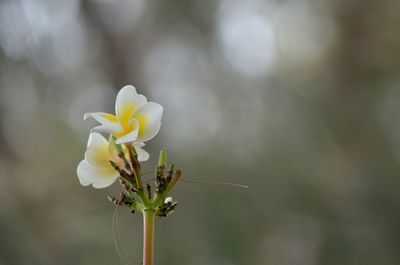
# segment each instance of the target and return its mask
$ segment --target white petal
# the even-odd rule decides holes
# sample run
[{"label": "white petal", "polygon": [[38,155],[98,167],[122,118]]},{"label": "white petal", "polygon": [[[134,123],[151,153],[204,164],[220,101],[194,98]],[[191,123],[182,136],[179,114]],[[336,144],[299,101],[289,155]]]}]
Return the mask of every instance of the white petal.
[{"label": "white petal", "polygon": [[138,159],[140,162],[145,161],[147,161],[149,158],[149,153],[145,151],[145,150],[140,147],[145,145],[141,143],[135,143],[134,146],[136,151],[138,155]]},{"label": "white petal", "polygon": [[128,123],[130,124],[131,128],[135,128],[132,131],[120,137],[116,140],[116,143],[119,144],[133,142],[137,139],[139,131],[139,124],[137,120],[132,120]]},{"label": "white petal", "polygon": [[87,145],[88,147],[93,145],[94,146],[102,146],[107,145],[108,142],[107,141],[100,133],[92,132],[89,136]]},{"label": "white petal", "polygon": [[86,120],[88,118],[93,118],[97,121],[102,124],[110,122],[118,122],[118,118],[114,115],[108,113],[100,112],[95,112],[93,113],[85,113],[84,116],[84,120]]},{"label": "white petal", "polygon": [[97,175],[93,179],[92,185],[93,187],[98,189],[105,188],[111,185],[118,179],[119,175],[120,174],[113,169],[114,168],[109,167],[105,167],[103,168],[97,168]]},{"label": "white petal", "polygon": [[77,174],[81,184],[87,186],[91,184],[95,188],[105,188],[109,186],[114,183],[119,176],[117,172],[110,167],[97,167],[90,164],[84,159],[78,166],[77,170]]},{"label": "white petal", "polygon": [[91,132],[102,132],[112,134],[117,137],[118,136],[124,131],[123,127],[122,126],[119,122],[110,122],[99,126],[92,128]]},{"label": "white petal", "polygon": [[100,112],[97,112],[93,113],[85,113],[84,115],[84,119],[85,121],[88,117],[93,118],[100,123],[101,123],[101,125],[93,128],[92,131],[99,132],[109,133],[115,135],[116,135],[120,134],[123,129],[122,125],[119,122],[117,117],[111,114],[107,113]]},{"label": "white petal", "polygon": [[85,160],[82,160],[79,164],[77,168],[77,174],[81,185],[86,186],[90,185],[92,182],[93,171],[93,167]]},{"label": "white petal", "polygon": [[161,124],[161,119],[163,111],[163,107],[160,104],[152,102],[148,102],[139,107],[133,114],[133,118],[139,120],[139,130],[138,141],[143,142],[147,141],[154,137],[158,132],[160,128]]},{"label": "white petal", "polygon": [[147,100],[143,95],[137,94],[135,87],[131,85],[127,85],[122,88],[119,92],[116,99],[116,114],[119,120],[123,125],[127,124],[134,110],[138,108],[141,105],[148,101]]},{"label": "white petal", "polygon": [[87,162],[95,166],[101,166],[108,165],[110,158],[109,151],[108,146],[109,148],[109,145],[107,141],[101,134],[97,133],[91,133],[89,137],[87,149],[85,153],[85,158]]},{"label": "white petal", "polygon": [[140,142],[136,142],[134,143],[135,149],[137,147],[141,147],[145,146],[145,143]]}]

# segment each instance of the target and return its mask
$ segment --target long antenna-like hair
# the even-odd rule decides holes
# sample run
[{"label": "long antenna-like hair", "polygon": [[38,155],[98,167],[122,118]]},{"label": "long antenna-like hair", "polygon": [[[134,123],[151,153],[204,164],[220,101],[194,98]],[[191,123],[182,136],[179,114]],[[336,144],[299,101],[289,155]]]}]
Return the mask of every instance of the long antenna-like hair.
[{"label": "long antenna-like hair", "polygon": [[[183,178],[184,179],[180,178],[179,181],[191,183],[202,184],[214,185],[223,186],[229,186],[238,188],[247,189],[249,188],[249,186],[241,184],[229,182],[208,181],[199,180]],[[156,172],[153,170],[142,173],[144,174],[141,175],[144,176]],[[152,178],[142,182],[144,183],[148,183],[156,179],[157,178]]]},{"label": "long antenna-like hair", "polygon": [[[189,179],[183,178],[185,179],[179,179],[179,181],[183,182],[201,184],[213,185],[226,186],[230,186],[234,187],[247,189],[249,186],[241,184],[226,182],[219,182],[205,181]],[[148,183],[155,180],[157,178],[152,178],[145,181],[144,182],[144,183]],[[146,172],[148,174],[153,172]]]},{"label": "long antenna-like hair", "polygon": [[241,184],[226,182],[219,182],[203,181],[188,179],[180,179],[179,181],[191,183],[201,184],[216,185],[225,186],[229,186],[241,188],[245,188],[245,189],[249,188],[249,186]]},{"label": "long antenna-like hair", "polygon": [[[120,259],[124,265],[128,265],[128,261],[124,258],[126,257],[128,259],[132,259],[132,258],[128,253],[119,230],[118,225],[118,215],[120,206],[117,201],[116,208],[115,206],[112,222],[112,227],[114,243],[117,253]],[[139,262],[135,264],[142,264]],[[121,250],[119,246],[119,244],[121,246]]]},{"label": "long antenna-like hair", "polygon": [[115,207],[112,222],[112,228],[114,243],[117,253],[123,264],[124,264],[128,265],[119,247],[118,242],[120,243],[122,251],[125,253],[123,254],[129,257],[129,256],[123,242],[117,225],[118,221],[118,216],[119,204],[117,203]]}]

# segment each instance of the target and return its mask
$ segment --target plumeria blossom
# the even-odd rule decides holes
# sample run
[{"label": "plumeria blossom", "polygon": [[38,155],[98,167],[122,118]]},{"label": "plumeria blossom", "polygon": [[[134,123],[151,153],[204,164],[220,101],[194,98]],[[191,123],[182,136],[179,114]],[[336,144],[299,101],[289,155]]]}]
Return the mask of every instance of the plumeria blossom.
[{"label": "plumeria blossom", "polygon": [[[142,149],[146,142],[154,137],[160,129],[163,109],[159,103],[147,102],[146,97],[137,93],[133,86],[129,85],[123,87],[118,93],[115,108],[115,115],[101,112],[85,113],[84,118],[92,117],[101,124],[92,129],[90,133],[84,158],[77,167],[77,173],[80,183],[84,186],[92,186],[99,189],[109,187],[118,179],[123,189],[118,197],[108,197],[110,201],[118,207],[123,206],[128,207],[132,213],[139,212],[143,213],[144,230],[143,235],[143,265],[153,265],[154,225],[156,217],[165,217],[171,214],[177,206],[177,202],[167,196],[183,175],[181,169],[176,169],[172,163],[167,169],[167,156],[165,150],[161,150],[158,163],[154,171],[156,177],[153,185],[142,179],[142,168],[140,162],[148,160],[149,154]],[[109,141],[101,133],[109,135]]]},{"label": "plumeria blossom", "polygon": [[160,104],[153,102],[148,102],[145,96],[138,94],[133,86],[127,85],[122,88],[119,92],[116,99],[115,111],[116,115],[101,112],[87,113],[84,115],[84,119],[90,117],[102,124],[93,128],[92,131],[97,132],[109,133],[115,136],[117,144],[137,142],[139,143],[143,143],[153,138],[158,132],[160,128],[163,109]]},{"label": "plumeria blossom", "polygon": [[[91,185],[95,188],[105,188],[113,184],[118,177],[120,177],[119,173],[112,167],[109,161],[113,161],[122,168],[124,164],[122,160],[118,155],[117,150],[112,138],[111,136],[108,142],[100,133],[92,132],[89,137],[87,148],[85,155],[85,159],[78,164],[77,172],[80,182],[83,186]],[[148,160],[149,154],[141,148],[145,144],[141,143],[135,143],[133,144],[138,155],[138,161],[144,161]]]}]

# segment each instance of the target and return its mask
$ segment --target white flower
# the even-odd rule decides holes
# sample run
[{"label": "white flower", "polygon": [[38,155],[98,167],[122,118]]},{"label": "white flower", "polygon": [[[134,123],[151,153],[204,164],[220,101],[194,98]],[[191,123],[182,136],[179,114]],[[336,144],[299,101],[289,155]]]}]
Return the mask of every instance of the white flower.
[{"label": "white flower", "polygon": [[[81,184],[87,186],[92,184],[94,188],[105,188],[113,184],[120,175],[111,165],[109,161],[111,160],[115,162],[120,168],[124,168],[124,164],[121,158],[118,157],[117,151],[115,145],[112,141],[112,137],[108,142],[100,133],[92,132],[89,137],[87,148],[85,155],[85,159],[79,163],[77,170],[77,174]],[[145,161],[149,159],[149,154],[141,148],[145,144],[141,143],[134,143],[134,146],[137,153],[139,161]]]},{"label": "white flower", "polygon": [[127,85],[122,88],[117,95],[115,109],[116,115],[101,112],[87,113],[84,115],[84,119],[91,117],[102,124],[92,129],[92,131],[99,132],[109,133],[113,135],[117,138],[116,143],[120,144],[125,143],[139,142],[143,143],[153,138],[158,132],[160,128],[163,108],[160,104],[152,102],[148,102],[145,96],[138,94],[133,86]]}]

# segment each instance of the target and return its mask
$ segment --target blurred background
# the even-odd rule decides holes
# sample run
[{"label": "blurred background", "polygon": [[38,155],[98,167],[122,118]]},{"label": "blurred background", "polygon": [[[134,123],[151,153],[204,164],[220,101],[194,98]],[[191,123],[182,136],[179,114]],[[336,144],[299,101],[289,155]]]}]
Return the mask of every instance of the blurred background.
[{"label": "blurred background", "polygon": [[[152,168],[162,147],[167,148],[169,160],[183,168],[186,179],[240,183],[250,185],[249,190],[181,182],[172,194],[180,204],[172,217],[158,220],[156,230],[156,264],[219,265],[243,265],[252,264],[291,265],[400,264],[400,30],[400,1],[346,0],[264,0],[182,1],[108,0],[66,1],[2,0],[0,6],[0,265],[95,264],[122,264],[115,250],[111,226],[114,207],[107,199],[106,195],[119,195],[119,184],[103,191],[81,186],[76,175],[76,165],[82,160],[89,131],[96,123],[92,121],[83,122],[83,113],[91,111],[113,112],[116,93],[126,84],[132,84],[150,100],[164,105],[163,124],[159,135],[146,146],[152,157],[144,166],[145,170]],[[142,218],[121,208],[118,225],[129,253],[129,264],[141,264]]]}]

